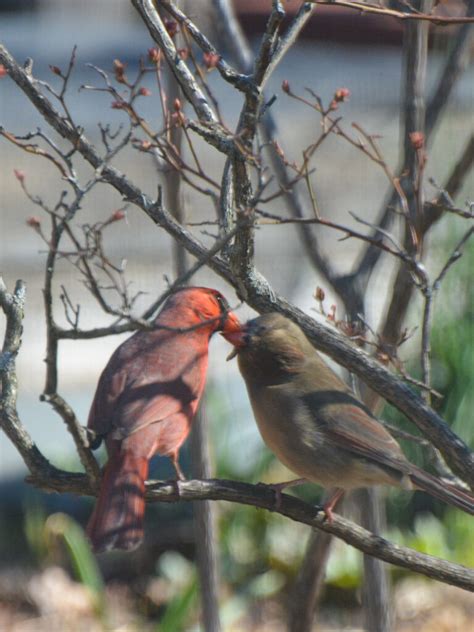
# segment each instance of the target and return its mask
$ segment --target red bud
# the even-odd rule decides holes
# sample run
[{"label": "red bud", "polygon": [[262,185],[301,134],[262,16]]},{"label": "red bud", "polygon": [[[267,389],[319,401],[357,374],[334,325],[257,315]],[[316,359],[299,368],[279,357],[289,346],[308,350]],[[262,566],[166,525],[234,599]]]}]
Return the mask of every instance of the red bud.
[{"label": "red bud", "polygon": [[30,216],[26,221],[27,225],[31,227],[36,230],[39,230],[41,223],[39,217],[35,216]]},{"label": "red bud", "polygon": [[117,209],[119,210],[114,211],[111,216],[110,221],[114,222],[123,220],[126,216],[126,212],[121,209]]},{"label": "red bud", "polygon": [[162,53],[160,49],[155,48],[152,48],[148,49],[148,57],[151,62],[155,64],[157,64],[160,62]]},{"label": "red bud", "polygon": [[422,149],[424,146],[425,138],[423,133],[421,132],[416,131],[409,134],[410,141],[413,147],[417,150]]},{"label": "red bud", "polygon": [[125,83],[126,81],[125,74],[125,70],[126,66],[120,60],[116,59],[115,59],[113,63],[115,76],[116,80],[120,83]]},{"label": "red bud", "polygon": [[288,80],[284,79],[286,80],[283,80],[281,87],[284,92],[288,94],[291,94],[290,87]]},{"label": "red bud", "polygon": [[216,53],[208,52],[207,52],[203,54],[203,62],[207,69],[210,70],[216,67],[221,58],[221,56]]},{"label": "red bud", "polygon": [[273,143],[275,150],[279,157],[284,160],[285,159],[285,155],[283,150],[281,146],[278,142],[279,141],[274,140]]},{"label": "red bud", "polygon": [[14,174],[16,178],[19,182],[23,184],[25,177],[25,172],[24,172],[21,170],[14,169]]},{"label": "red bud", "polygon": [[351,95],[351,93],[349,89],[345,88],[338,88],[334,94],[334,101],[339,102],[343,102],[347,100],[348,100]]},{"label": "red bud", "polygon": [[8,73],[8,71],[5,67],[4,65],[0,64],[0,78],[1,78],[5,77]]},{"label": "red bud", "polygon": [[170,20],[165,20],[164,23],[165,27],[167,30],[170,37],[173,38],[176,34],[178,31],[178,23],[174,21]]}]

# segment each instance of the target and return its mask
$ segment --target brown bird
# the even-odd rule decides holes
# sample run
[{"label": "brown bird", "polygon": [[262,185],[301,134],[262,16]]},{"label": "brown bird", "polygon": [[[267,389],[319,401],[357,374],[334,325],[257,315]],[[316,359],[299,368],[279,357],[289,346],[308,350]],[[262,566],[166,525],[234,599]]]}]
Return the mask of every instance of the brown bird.
[{"label": "brown bird", "polygon": [[[474,515],[474,497],[436,478],[409,462],[392,436],[319,356],[301,329],[292,321],[277,313],[269,313],[248,322],[238,331],[222,334],[236,347],[230,357],[237,354],[240,371],[245,381],[253,411],[263,439],[276,456],[292,471],[304,479],[335,490],[324,507],[328,519],[332,521],[332,509],[346,490],[382,484],[409,489],[422,489],[435,497]],[[275,487],[280,491],[288,484],[282,483]]]},{"label": "brown bird", "polygon": [[179,479],[184,478],[178,463],[179,449],[188,436],[205,384],[208,360],[208,347],[210,338],[215,331],[230,333],[241,325],[224,298],[217,290],[200,287],[180,289],[169,298],[154,322],[155,330],[137,332],[116,349],[100,377],[88,420],[89,433],[96,438],[95,448],[104,438],[109,456],[102,480],[98,500],[87,527],[87,533],[96,551],[136,548],[142,542],[145,505],[145,482],[148,476],[149,460],[156,454],[170,456]]}]

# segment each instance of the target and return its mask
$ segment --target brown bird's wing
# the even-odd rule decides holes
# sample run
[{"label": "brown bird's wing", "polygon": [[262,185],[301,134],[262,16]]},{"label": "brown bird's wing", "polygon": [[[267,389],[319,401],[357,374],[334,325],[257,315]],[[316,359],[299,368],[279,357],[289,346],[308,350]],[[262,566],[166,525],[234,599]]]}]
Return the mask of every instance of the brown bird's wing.
[{"label": "brown bird's wing", "polygon": [[426,491],[435,497],[474,516],[474,495],[454,487],[417,467],[408,461],[401,451],[398,444],[378,421],[366,414],[364,410],[356,407],[351,407],[346,414],[351,416],[351,424],[357,417],[357,436],[354,435],[353,428],[348,430],[347,416],[341,421],[333,425],[329,433],[338,443],[351,452],[364,457],[389,471],[407,476],[402,486],[412,487]]},{"label": "brown bird's wing", "polygon": [[344,449],[354,454],[364,457],[380,466],[384,466],[401,474],[408,474],[410,470],[410,465],[394,438],[388,433],[378,420],[368,415],[363,408],[356,405],[349,405],[344,407],[340,414],[333,417],[332,422],[327,429],[328,437]]},{"label": "brown bird's wing", "polygon": [[375,417],[348,391],[328,390],[308,394],[303,397],[306,405],[315,417],[318,424],[323,424],[326,437],[336,446],[354,455],[361,456],[378,465],[387,468],[400,479],[400,475],[409,474],[411,465],[407,460],[397,442]]}]

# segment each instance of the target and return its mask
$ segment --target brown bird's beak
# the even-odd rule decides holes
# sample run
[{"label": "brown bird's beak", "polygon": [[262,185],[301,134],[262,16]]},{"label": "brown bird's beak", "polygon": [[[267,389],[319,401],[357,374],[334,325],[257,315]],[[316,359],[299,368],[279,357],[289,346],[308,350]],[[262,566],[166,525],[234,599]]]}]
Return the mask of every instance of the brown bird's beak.
[{"label": "brown bird's beak", "polygon": [[245,341],[246,331],[245,326],[242,326],[239,322],[238,326],[229,331],[228,332],[227,327],[221,334],[224,338],[234,346],[234,348],[227,357],[226,360],[229,361],[235,357],[238,353],[240,349],[245,346]]},{"label": "brown bird's beak", "polygon": [[239,349],[236,347],[234,347],[231,352],[230,352],[226,358],[226,360],[227,362],[231,360],[237,356],[238,355]]}]

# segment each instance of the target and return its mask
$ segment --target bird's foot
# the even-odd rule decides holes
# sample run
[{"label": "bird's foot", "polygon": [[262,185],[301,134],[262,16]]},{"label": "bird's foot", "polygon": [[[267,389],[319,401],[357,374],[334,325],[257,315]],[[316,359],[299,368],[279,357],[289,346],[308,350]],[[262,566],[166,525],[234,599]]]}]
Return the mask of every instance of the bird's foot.
[{"label": "bird's foot", "polygon": [[323,506],[323,511],[325,515],[326,519],[329,524],[332,524],[334,520],[333,510],[337,504],[344,494],[345,490],[340,488],[336,488],[326,501]]},{"label": "bird's foot", "polygon": [[323,512],[325,516],[325,521],[326,521],[330,524],[332,524],[334,520],[334,515],[331,509],[324,506],[323,507]]},{"label": "bird's foot", "polygon": [[182,481],[186,481],[186,478],[180,467],[178,459],[178,454],[176,453],[170,457],[176,473],[177,480]]}]

